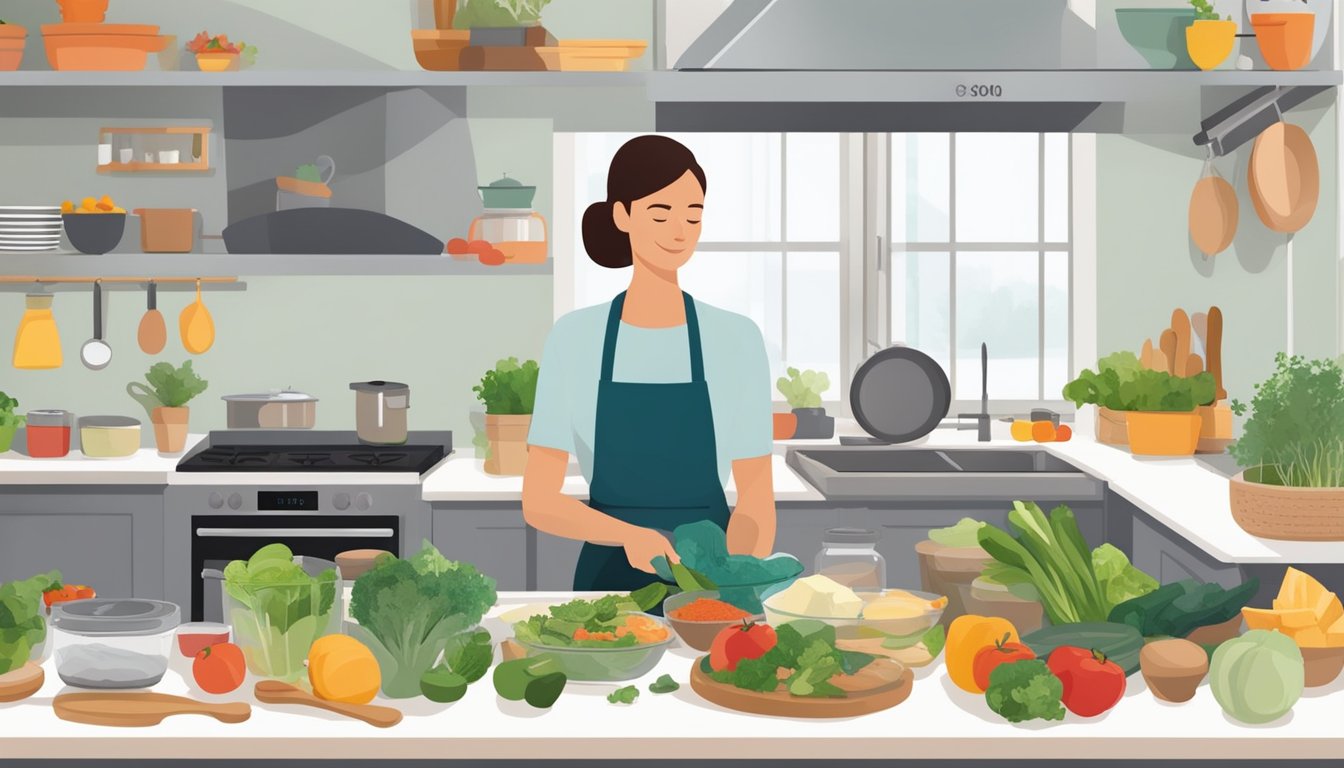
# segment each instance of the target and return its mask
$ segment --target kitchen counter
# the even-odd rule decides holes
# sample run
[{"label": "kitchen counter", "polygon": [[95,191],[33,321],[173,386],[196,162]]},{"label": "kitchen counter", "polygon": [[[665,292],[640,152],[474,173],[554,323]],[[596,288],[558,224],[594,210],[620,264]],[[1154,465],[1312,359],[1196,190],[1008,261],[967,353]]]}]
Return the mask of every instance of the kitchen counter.
[{"label": "kitchen counter", "polygon": [[[1140,674],[1129,677],[1125,698],[1112,712],[1088,722],[1072,715],[1057,723],[1008,724],[989,711],[981,698],[954,688],[938,663],[919,672],[911,698],[892,709],[863,717],[835,720],[774,719],[737,713],[704,702],[690,689],[687,676],[697,654],[675,646],[649,675],[637,682],[642,694],[633,706],[610,705],[604,697],[620,684],[571,683],[554,707],[544,711],[497,698],[487,677],[471,687],[462,701],[444,705],[421,699],[373,702],[400,707],[406,719],[385,730],[306,708],[256,704],[250,696],[252,678],[237,693],[220,696],[195,695],[213,700],[253,702],[249,721],[231,726],[197,716],[176,716],[155,727],[122,729],[70,723],[55,718],[49,703],[64,688],[49,661],[46,685],[34,698],[0,706],[4,759],[217,759],[221,760],[302,758],[344,761],[404,759],[591,759],[633,754],[669,759],[935,759],[1069,759],[1074,764],[1090,759],[1332,759],[1344,754],[1344,735],[1337,726],[1344,707],[1344,678],[1325,688],[1309,690],[1290,714],[1273,724],[1251,728],[1225,718],[1205,684],[1190,703],[1178,705],[1160,703],[1148,692]],[[189,662],[176,656],[157,692],[191,696]],[[569,594],[503,593],[494,614],[523,603],[567,601]],[[653,695],[646,688],[659,674],[668,674],[683,684],[674,694]],[[497,639],[508,635],[500,621],[485,622]]]},{"label": "kitchen counter", "polygon": [[[32,458],[11,450],[0,454],[0,485],[165,485],[173,473],[180,456],[161,456],[154,448],[142,448],[131,457],[98,459],[85,457],[73,446],[71,452],[63,458]],[[191,450],[205,435],[192,435],[188,437],[187,450]]]}]

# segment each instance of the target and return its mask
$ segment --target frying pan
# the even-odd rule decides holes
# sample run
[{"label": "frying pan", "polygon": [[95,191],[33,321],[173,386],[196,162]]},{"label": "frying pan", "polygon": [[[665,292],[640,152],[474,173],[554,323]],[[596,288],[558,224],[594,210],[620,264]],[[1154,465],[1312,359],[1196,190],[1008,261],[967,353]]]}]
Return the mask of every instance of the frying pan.
[{"label": "frying pan", "polygon": [[1320,185],[1318,159],[1313,145],[1308,135],[1301,127],[1280,121],[1268,127],[1255,139],[1249,165],[1249,193],[1257,214],[1267,228],[1277,232],[1292,233],[1300,230],[1311,220],[1318,202]]},{"label": "frying pan", "polygon": [[913,348],[897,345],[878,352],[862,364],[856,373],[850,389],[851,410],[860,426],[872,436],[887,443],[905,443],[927,436],[946,416],[951,404],[950,382],[941,366],[928,355]]}]

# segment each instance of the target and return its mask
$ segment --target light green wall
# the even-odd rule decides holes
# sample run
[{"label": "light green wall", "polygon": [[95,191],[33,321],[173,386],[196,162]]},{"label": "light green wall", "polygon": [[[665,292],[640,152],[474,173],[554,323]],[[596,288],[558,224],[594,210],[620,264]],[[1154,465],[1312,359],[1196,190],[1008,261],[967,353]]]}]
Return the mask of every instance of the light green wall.
[{"label": "light green wall", "polygon": [[[1268,231],[1259,220],[1248,197],[1246,180],[1251,144],[1216,162],[1217,170],[1237,188],[1240,207],[1238,233],[1230,249],[1208,260],[1189,242],[1187,218],[1189,194],[1204,164],[1203,149],[1192,146],[1189,135],[1132,136],[1100,135],[1097,141],[1097,276],[1098,352],[1103,355],[1122,348],[1137,351],[1145,338],[1156,340],[1177,306],[1194,313],[1218,304],[1226,317],[1223,348],[1225,386],[1231,396],[1245,400],[1253,395],[1253,385],[1272,371],[1274,354],[1288,346],[1288,301],[1287,236]],[[1321,171],[1320,198],[1313,221],[1292,237],[1293,351],[1315,357],[1339,354],[1337,307],[1339,285],[1337,227],[1339,211],[1336,174],[1336,109],[1320,97],[1289,113],[1288,120],[1307,129],[1315,145]]]}]

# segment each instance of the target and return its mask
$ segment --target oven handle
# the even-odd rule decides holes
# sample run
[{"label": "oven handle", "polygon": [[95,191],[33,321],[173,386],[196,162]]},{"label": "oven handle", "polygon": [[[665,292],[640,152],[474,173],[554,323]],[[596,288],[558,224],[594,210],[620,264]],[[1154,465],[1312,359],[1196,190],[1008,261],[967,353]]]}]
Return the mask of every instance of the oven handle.
[{"label": "oven handle", "polygon": [[333,538],[392,538],[396,533],[390,528],[230,528],[203,527],[195,529],[195,536],[205,538],[279,538],[286,537],[295,538],[310,537]]}]

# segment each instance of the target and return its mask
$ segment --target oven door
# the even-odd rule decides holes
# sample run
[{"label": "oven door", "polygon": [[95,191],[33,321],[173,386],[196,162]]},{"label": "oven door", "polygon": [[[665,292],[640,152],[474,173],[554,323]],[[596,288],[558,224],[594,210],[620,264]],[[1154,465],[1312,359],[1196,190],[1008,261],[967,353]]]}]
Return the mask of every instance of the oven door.
[{"label": "oven door", "polygon": [[192,621],[223,621],[222,599],[219,581],[205,578],[205,571],[222,571],[231,560],[246,560],[261,547],[273,543],[284,543],[295,555],[333,560],[338,553],[354,549],[380,549],[400,554],[399,528],[401,523],[396,515],[324,517],[283,515],[235,515],[231,516],[191,516]]}]

